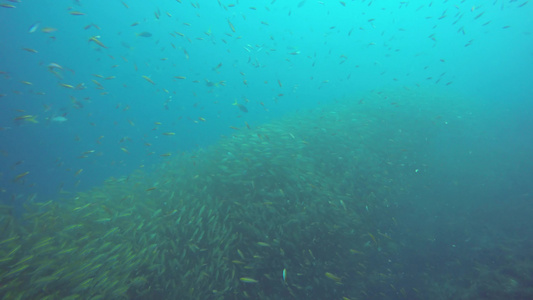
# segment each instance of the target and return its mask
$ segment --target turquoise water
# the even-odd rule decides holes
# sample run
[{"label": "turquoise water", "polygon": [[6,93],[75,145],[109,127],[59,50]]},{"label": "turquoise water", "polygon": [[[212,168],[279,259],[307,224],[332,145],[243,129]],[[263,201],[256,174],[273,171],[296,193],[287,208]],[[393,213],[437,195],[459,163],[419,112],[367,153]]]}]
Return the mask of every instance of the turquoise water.
[{"label": "turquoise water", "polygon": [[426,299],[531,298],[532,275],[528,222],[531,210],[532,136],[533,5],[527,1],[298,1],[42,1],[3,1],[0,10],[0,179],[2,215],[0,290],[8,298],[89,298],[288,299]]}]

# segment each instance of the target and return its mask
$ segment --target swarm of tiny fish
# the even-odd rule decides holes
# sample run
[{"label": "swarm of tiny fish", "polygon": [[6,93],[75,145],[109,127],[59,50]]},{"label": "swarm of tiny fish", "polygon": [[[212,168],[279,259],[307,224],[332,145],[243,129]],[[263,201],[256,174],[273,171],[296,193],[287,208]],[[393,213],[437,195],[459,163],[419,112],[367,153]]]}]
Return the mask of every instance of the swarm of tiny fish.
[{"label": "swarm of tiny fish", "polygon": [[397,281],[390,265],[378,263],[398,251],[399,244],[393,237],[398,225],[394,213],[393,198],[409,189],[409,181],[399,179],[406,160],[403,150],[422,146],[420,141],[413,139],[409,129],[427,125],[426,130],[437,127],[428,115],[415,116],[398,107],[383,111],[381,105],[388,96],[374,94],[366,98],[369,103],[363,113],[360,102],[340,104],[297,115],[253,129],[241,130],[208,148],[173,157],[171,161],[152,172],[138,171],[127,177],[111,178],[101,187],[61,199],[27,203],[22,218],[18,218],[9,206],[2,207],[0,249],[0,291],[8,299],[102,299],[150,298],[173,299],[297,299],[320,295],[334,299],[351,299],[377,297],[385,293],[415,295],[415,289],[391,284],[384,290],[383,283]]}]

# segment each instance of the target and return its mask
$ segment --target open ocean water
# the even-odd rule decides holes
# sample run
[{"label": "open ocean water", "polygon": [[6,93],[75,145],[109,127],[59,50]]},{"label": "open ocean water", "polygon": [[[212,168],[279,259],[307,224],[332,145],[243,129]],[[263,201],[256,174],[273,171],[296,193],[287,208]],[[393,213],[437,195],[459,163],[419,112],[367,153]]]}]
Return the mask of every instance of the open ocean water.
[{"label": "open ocean water", "polygon": [[0,0],[0,298],[8,299],[533,299],[533,115],[533,2],[526,0],[345,1],[279,0],[262,1],[224,0],[95,1]]}]

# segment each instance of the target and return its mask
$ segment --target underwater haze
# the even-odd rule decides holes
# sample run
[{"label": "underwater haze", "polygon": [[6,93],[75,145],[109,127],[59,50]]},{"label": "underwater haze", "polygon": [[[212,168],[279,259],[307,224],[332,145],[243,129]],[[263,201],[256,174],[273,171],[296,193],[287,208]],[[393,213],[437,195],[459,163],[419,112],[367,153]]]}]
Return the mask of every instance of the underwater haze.
[{"label": "underwater haze", "polygon": [[4,299],[520,299],[533,299],[533,231],[529,225],[533,212],[533,6],[529,0],[350,1],[274,0],[266,1],[104,0],[0,0],[0,295]]}]

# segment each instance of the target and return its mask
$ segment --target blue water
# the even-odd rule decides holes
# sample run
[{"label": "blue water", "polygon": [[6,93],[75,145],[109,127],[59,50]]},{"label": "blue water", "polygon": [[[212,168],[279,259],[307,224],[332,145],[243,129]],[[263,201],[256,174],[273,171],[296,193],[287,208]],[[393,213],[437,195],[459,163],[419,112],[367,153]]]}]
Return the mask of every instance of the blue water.
[{"label": "blue water", "polygon": [[[361,91],[395,86],[408,88],[439,85],[462,95],[472,96],[472,104],[496,112],[529,104],[531,92],[532,6],[526,1],[496,1],[490,3],[439,1],[423,4],[408,2],[389,4],[367,1],[324,2],[316,1],[269,1],[248,3],[169,1],[150,2],[118,1],[40,1],[12,3],[17,8],[1,8],[0,17],[5,28],[1,33],[2,50],[0,69],[3,73],[0,82],[2,172],[1,183],[4,197],[23,198],[36,192],[40,197],[52,196],[61,189],[71,191],[90,187],[112,176],[126,175],[142,165],[147,167],[162,160],[158,155],[166,152],[178,153],[215,143],[221,135],[231,134],[230,126],[243,127],[245,122],[254,126],[293,112],[352,95]],[[49,72],[47,66],[50,62],[63,66],[62,79]],[[36,115],[38,123],[13,120],[20,115]],[[235,100],[246,105],[248,114],[232,105]],[[63,87],[58,84],[83,85],[82,91]],[[12,182],[14,177],[26,171],[31,172],[22,180]],[[225,81],[223,86],[207,86],[206,80],[213,82]],[[65,116],[66,122],[46,121],[57,116]],[[88,40],[95,35],[107,48]],[[35,32],[29,34],[29,28],[37,22],[41,23]],[[53,33],[41,32],[44,27],[57,28]],[[92,74],[117,77],[107,81]],[[149,84],[141,76],[149,76],[156,85]],[[84,151],[93,151],[83,159],[78,158]],[[161,132],[175,132],[176,136],[162,136]],[[136,36],[142,32],[151,32],[151,37]],[[98,81],[104,88],[99,90],[92,80]],[[31,53],[21,48],[35,49],[39,53]],[[70,15],[73,10],[85,15]],[[20,81],[32,82],[31,87]],[[227,21],[234,25],[234,33]],[[521,134],[516,130],[508,134]]]},{"label": "blue water", "polygon": [[[136,169],[154,170],[174,158],[211,145],[236,132],[262,125],[342,100],[364,101],[365,93],[387,90],[432,91],[465,99],[456,118],[465,120],[472,114],[477,116],[475,121],[431,141],[432,166],[421,170],[431,174],[432,191],[413,196],[415,200],[431,196],[450,203],[444,210],[439,206],[426,208],[436,216],[425,224],[439,231],[462,203],[469,209],[478,206],[490,212],[504,208],[509,214],[517,213],[508,199],[531,199],[533,133],[533,4],[526,0],[488,1],[310,1],[222,1],[86,1],[2,1],[0,17],[0,195],[2,203],[19,206],[26,201],[46,201],[101,185],[109,178],[127,177]],[[492,221],[485,213],[482,217],[467,214],[478,224]],[[440,240],[449,245],[456,243],[444,232]],[[412,220],[405,220],[405,225],[421,226]],[[512,218],[502,217],[503,225]]]}]

